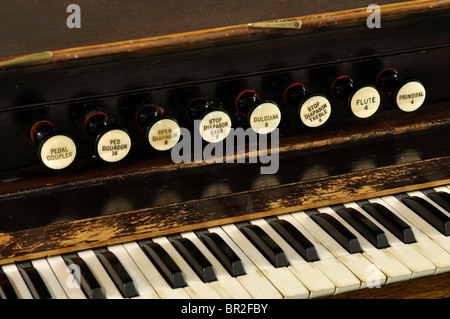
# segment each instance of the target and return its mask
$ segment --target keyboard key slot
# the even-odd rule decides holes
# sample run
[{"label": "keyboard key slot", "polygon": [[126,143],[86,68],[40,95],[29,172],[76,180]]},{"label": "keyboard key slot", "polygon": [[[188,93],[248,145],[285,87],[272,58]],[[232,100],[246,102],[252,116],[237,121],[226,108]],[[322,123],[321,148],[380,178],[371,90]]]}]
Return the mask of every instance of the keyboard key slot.
[{"label": "keyboard key slot", "polygon": [[269,222],[271,226],[294,250],[308,262],[313,262],[319,260],[317,252],[313,244],[294,226],[286,220],[277,220],[279,219]]},{"label": "keyboard key slot", "polygon": [[209,282],[217,280],[214,270],[213,266],[211,264],[201,252],[189,239],[185,238],[179,238],[173,239],[171,241],[172,244],[188,263],[195,272],[202,280],[204,282]]},{"label": "keyboard key slot", "polygon": [[110,276],[114,283],[121,293],[125,298],[131,298],[139,295],[138,294],[136,288],[131,278],[123,266],[117,258],[112,252],[108,251],[102,252],[96,252],[96,254],[101,263]]},{"label": "keyboard key slot", "polygon": [[138,242],[141,247],[147,256],[152,262],[168,283],[172,288],[177,288],[186,287],[187,285],[183,274],[178,266],[162,247],[158,243],[143,241],[145,242]]},{"label": "keyboard key slot", "polygon": [[389,245],[386,235],[383,231],[366,217],[359,212],[355,209],[351,208],[343,208],[336,211],[339,215],[367,240],[378,249],[382,249],[390,246]]},{"label": "keyboard key slot", "polygon": [[415,243],[416,241],[412,228],[387,208],[385,206],[378,203],[371,203],[362,205],[362,208],[399,239],[406,244]]},{"label": "keyboard key slot", "polygon": [[226,243],[218,234],[214,233],[207,232],[198,236],[202,241],[208,248],[229,273],[231,276],[235,277],[245,275],[245,271],[241,260],[233,250]]},{"label": "keyboard key slot", "polygon": [[352,233],[334,218],[330,215],[325,213],[319,213],[315,214],[310,214],[311,219],[315,222],[343,247],[351,254],[358,253],[362,252],[359,242],[356,236]]},{"label": "keyboard key slot", "polygon": [[76,280],[79,284],[83,291],[89,299],[105,299],[105,295],[103,290],[99,283],[91,271],[89,267],[83,259],[77,256],[63,256],[64,259],[67,265],[73,268],[73,274]]},{"label": "keyboard key slot", "polygon": [[450,236],[450,219],[447,215],[431,204],[422,198],[413,196],[414,197],[408,197],[402,198],[402,202],[417,214],[443,234],[446,236]]},{"label": "keyboard key slot", "polygon": [[1,270],[0,271],[0,299],[18,299],[18,297],[11,283],[5,273]]},{"label": "keyboard key slot", "polygon": [[255,225],[246,225],[239,228],[240,230],[250,241],[274,267],[285,267],[289,265],[289,263],[283,251],[259,226]]},{"label": "keyboard key slot", "polygon": [[450,193],[444,192],[433,192],[426,195],[444,209],[448,212],[450,213]]},{"label": "keyboard key slot", "polygon": [[29,289],[34,299],[51,299],[52,297],[49,291],[40,275],[36,269],[32,266],[30,262],[25,262],[23,263],[18,263],[17,267],[21,275]]}]

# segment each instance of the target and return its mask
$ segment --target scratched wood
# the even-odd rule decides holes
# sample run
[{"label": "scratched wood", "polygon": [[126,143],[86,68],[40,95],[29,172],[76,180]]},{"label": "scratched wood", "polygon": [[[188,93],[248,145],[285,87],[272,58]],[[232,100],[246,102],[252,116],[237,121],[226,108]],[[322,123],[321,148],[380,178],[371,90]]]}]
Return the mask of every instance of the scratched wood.
[{"label": "scratched wood", "polygon": [[277,186],[239,192],[176,203],[146,209],[134,210],[102,216],[46,225],[39,227],[0,234],[0,263],[6,263],[16,260],[20,260],[111,244],[189,230],[280,214],[340,203],[441,185],[450,184],[450,157],[445,157],[352,173]]}]

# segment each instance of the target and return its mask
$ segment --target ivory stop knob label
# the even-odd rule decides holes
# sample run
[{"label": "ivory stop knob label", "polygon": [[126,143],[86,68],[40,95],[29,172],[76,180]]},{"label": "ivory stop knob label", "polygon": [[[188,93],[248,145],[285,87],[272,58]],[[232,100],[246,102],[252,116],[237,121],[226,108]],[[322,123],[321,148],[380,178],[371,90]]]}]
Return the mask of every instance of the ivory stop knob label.
[{"label": "ivory stop knob label", "polygon": [[161,119],[152,125],[148,131],[148,135],[147,136],[149,144],[155,149],[159,151],[165,151],[173,148],[180,138],[180,128],[177,122],[171,119]]},{"label": "ivory stop knob label", "polygon": [[351,111],[356,117],[361,118],[367,118],[371,116],[378,110],[380,103],[380,96],[378,92],[374,87],[370,86],[364,86],[356,91],[351,97],[349,102]]},{"label": "ivory stop knob label", "polygon": [[314,95],[305,100],[300,107],[299,112],[299,116],[301,120],[306,126],[311,127],[318,127],[322,125],[329,119],[331,112],[331,107],[330,103],[327,98],[321,95]]},{"label": "ivory stop knob label", "polygon": [[416,110],[424,103],[426,95],[426,91],[424,86],[418,81],[413,80],[408,82],[400,87],[396,93],[395,100],[396,105],[403,111],[407,112],[411,112]]},{"label": "ivory stop knob label", "polygon": [[199,126],[199,131],[201,136],[206,142],[213,143],[219,142],[223,140],[227,137],[231,130],[232,125],[231,123],[231,119],[226,112],[216,110],[208,113],[201,119]]},{"label": "ivory stop knob label", "polygon": [[266,102],[259,105],[253,109],[249,116],[250,125],[253,130],[259,134],[266,134],[270,133],[276,129],[279,125],[281,120],[281,112],[279,108],[276,104],[270,102]]},{"label": "ivory stop knob label", "polygon": [[127,156],[130,150],[131,146],[131,140],[129,135],[126,131],[119,129],[112,129],[102,134],[98,140],[97,145],[97,153],[101,159],[107,162],[116,162],[121,160]]},{"label": "ivory stop knob label", "polygon": [[44,141],[40,148],[40,157],[44,165],[52,169],[58,170],[63,169],[67,167],[74,161],[76,154],[76,146],[74,142],[70,137],[63,135],[54,135]]}]

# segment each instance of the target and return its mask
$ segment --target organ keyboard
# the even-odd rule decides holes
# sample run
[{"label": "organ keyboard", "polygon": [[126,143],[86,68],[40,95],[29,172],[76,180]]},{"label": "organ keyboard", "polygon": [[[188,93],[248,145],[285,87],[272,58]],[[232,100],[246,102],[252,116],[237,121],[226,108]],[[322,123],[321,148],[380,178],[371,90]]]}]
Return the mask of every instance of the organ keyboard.
[{"label": "organ keyboard", "polygon": [[[41,60],[3,58],[0,64],[0,111],[2,150],[0,161],[0,299],[238,299],[327,298],[435,298],[450,297],[450,151],[446,141],[450,138],[448,100],[450,1],[419,1],[381,4],[382,28],[369,28],[367,8],[350,8],[282,19],[282,25],[296,28],[270,27],[289,13],[287,3],[269,20],[278,20],[261,24],[240,24],[211,29],[204,20],[204,29],[181,33],[155,34],[150,38],[94,45],[81,41],[75,48],[53,50]],[[237,148],[227,153],[230,139]]]},{"label": "organ keyboard", "polygon": [[[450,213],[431,199],[440,198],[445,205],[449,204],[450,189],[449,185],[439,187],[373,198],[305,211],[284,214],[163,236],[111,245],[69,253],[2,265],[0,291],[2,298],[228,298],[314,298],[341,294],[366,288],[376,290],[395,283],[427,276],[438,276],[450,271]],[[385,242],[380,246],[373,242],[371,235],[385,238]],[[411,209],[404,203],[414,199],[421,204]],[[439,227],[428,222],[435,216],[439,216]],[[450,296],[448,289],[440,296]],[[344,209],[352,209],[358,212],[349,212]],[[431,218],[422,218],[425,213]],[[368,208],[375,207],[375,211]]]}]

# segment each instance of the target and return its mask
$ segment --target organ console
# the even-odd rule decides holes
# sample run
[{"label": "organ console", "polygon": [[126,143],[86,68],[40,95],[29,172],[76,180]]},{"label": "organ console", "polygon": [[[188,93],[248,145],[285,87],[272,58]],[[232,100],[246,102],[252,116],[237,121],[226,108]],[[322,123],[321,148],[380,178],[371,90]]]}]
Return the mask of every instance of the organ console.
[{"label": "organ console", "polygon": [[[0,19],[5,22],[0,61],[0,298],[207,298],[450,298],[450,121],[448,84],[450,71],[450,0],[379,1],[379,25],[374,27],[372,11],[355,1],[328,2],[280,1],[189,1],[182,4],[169,1],[151,7],[145,2],[134,2],[135,8],[120,1],[96,6],[80,0],[81,29],[69,28],[60,17],[67,13],[55,2],[5,4]],[[216,161],[202,161],[198,154],[214,148]],[[183,161],[174,161],[172,150],[183,144]],[[260,168],[270,162],[275,171],[262,175]],[[232,140],[244,141],[245,147],[230,150]],[[20,25],[13,18],[20,14],[25,18]],[[43,18],[33,13],[46,12]]]}]

